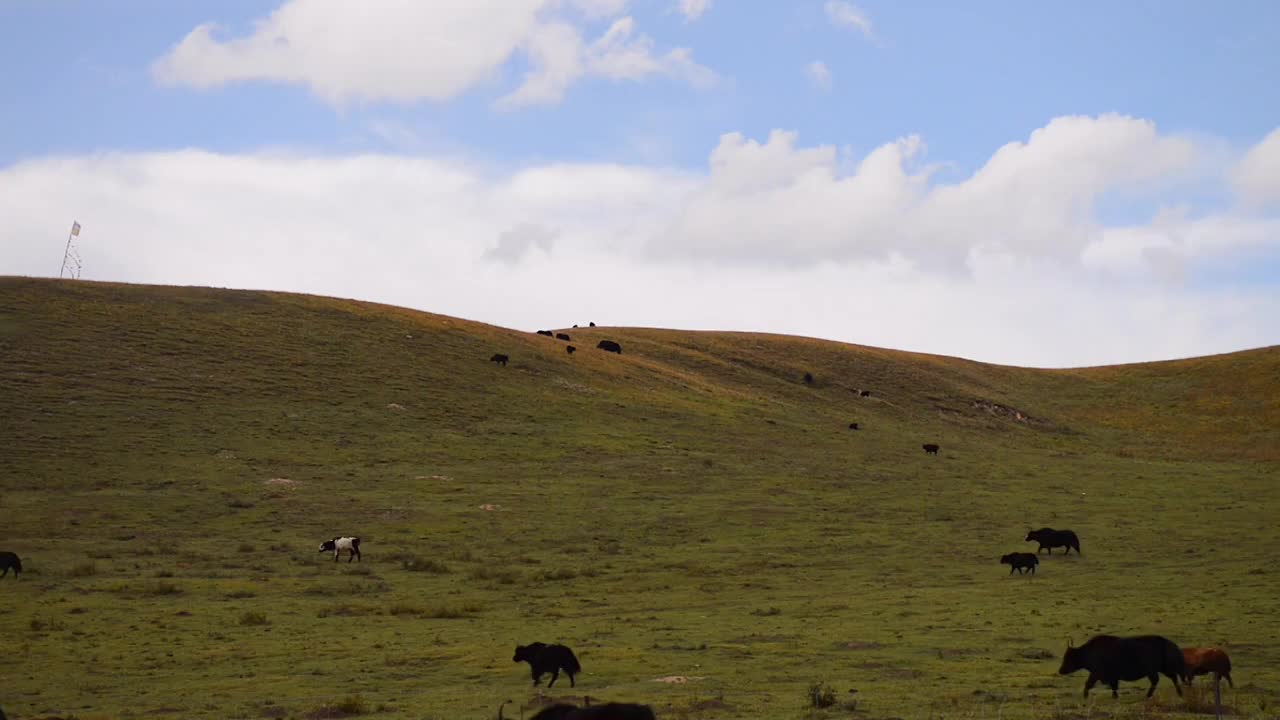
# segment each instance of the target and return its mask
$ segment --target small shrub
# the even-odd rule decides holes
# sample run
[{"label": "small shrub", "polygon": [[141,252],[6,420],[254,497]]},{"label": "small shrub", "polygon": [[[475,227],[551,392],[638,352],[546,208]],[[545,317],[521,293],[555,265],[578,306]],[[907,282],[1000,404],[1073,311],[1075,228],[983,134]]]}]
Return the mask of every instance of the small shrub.
[{"label": "small shrub", "polygon": [[808,385],[812,385],[814,383],[814,379],[813,375],[809,372],[805,372],[803,378],[804,383]]},{"label": "small shrub", "polygon": [[353,695],[332,703],[321,705],[306,713],[303,717],[309,720],[327,720],[333,718],[341,718],[367,714],[370,710],[367,702],[361,695]]},{"label": "small shrub", "polygon": [[86,552],[86,555],[92,559],[111,559],[114,555],[110,552],[105,550],[97,549]]},{"label": "small shrub", "polygon": [[429,558],[426,559],[415,556],[408,556],[401,559],[402,568],[407,571],[414,572],[425,572],[433,574],[447,574],[451,572],[450,568],[442,562]]},{"label": "small shrub", "polygon": [[39,618],[32,618],[29,623],[29,629],[35,632],[39,632],[47,630],[52,631],[59,631],[65,629],[65,624],[56,620],[43,620]]},{"label": "small shrub", "polygon": [[829,685],[820,682],[816,682],[809,685],[806,692],[806,707],[819,708],[826,708],[835,705],[836,701],[836,697],[835,690]]},{"label": "small shrub", "polygon": [[519,580],[520,576],[518,572],[507,569],[494,568],[485,566],[474,569],[470,574],[470,578],[478,580],[492,580],[504,585],[510,585],[514,584]]},{"label": "small shrub", "polygon": [[480,606],[473,604],[465,604],[460,606],[440,606],[433,608],[427,609],[422,613],[424,617],[434,619],[457,619],[464,618],[472,614],[479,612]]},{"label": "small shrub", "polygon": [[239,624],[243,626],[263,626],[270,623],[264,613],[252,611],[247,611],[240,616]]},{"label": "small shrub", "polygon": [[96,575],[97,571],[95,562],[90,561],[76,564],[70,569],[69,574],[72,577],[84,577]]},{"label": "small shrub", "polygon": [[170,578],[174,577],[174,573],[169,570],[158,570],[154,575],[154,577],[163,579]]},{"label": "small shrub", "polygon": [[155,582],[144,586],[142,589],[142,594],[157,596],[181,594],[183,590],[174,583],[162,582]]},{"label": "small shrub", "polygon": [[243,599],[252,598],[256,596],[255,592],[245,589],[237,589],[229,592],[224,596],[228,599]]},{"label": "small shrub", "polygon": [[227,507],[235,509],[248,509],[254,507],[253,503],[239,498],[233,498],[227,502]]},{"label": "small shrub", "polygon": [[248,543],[240,543],[238,546],[237,551],[241,553],[250,553],[254,552],[255,548],[252,544]]},{"label": "small shrub", "polygon": [[395,616],[409,615],[414,616],[427,614],[427,610],[423,607],[406,603],[397,603],[390,606],[388,610],[389,614]]},{"label": "small shrub", "polygon": [[354,616],[375,615],[380,613],[379,609],[374,606],[366,604],[342,603],[323,608],[317,613],[317,617],[324,618],[331,616]]},{"label": "small shrub", "polygon": [[570,580],[576,578],[579,573],[575,570],[571,568],[560,568],[553,571],[544,571],[538,575],[539,579],[547,581],[555,581]]},{"label": "small shrub", "polygon": [[751,612],[752,616],[767,617],[780,615],[782,611],[776,607],[771,607],[767,609],[758,609]]}]

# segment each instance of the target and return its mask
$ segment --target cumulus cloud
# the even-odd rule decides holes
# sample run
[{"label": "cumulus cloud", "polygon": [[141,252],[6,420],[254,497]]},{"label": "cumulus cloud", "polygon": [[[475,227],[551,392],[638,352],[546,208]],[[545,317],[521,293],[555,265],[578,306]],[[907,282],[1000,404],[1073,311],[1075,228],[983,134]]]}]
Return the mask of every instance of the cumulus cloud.
[{"label": "cumulus cloud", "polygon": [[229,37],[213,23],[197,27],[152,66],[153,76],[162,84],[209,88],[237,82],[264,81],[302,84],[332,105],[355,101],[446,101],[496,77],[501,67],[513,56],[523,52],[532,67],[520,88],[503,100],[505,107],[558,101],[571,83],[587,74],[634,81],[656,73],[703,86],[715,73],[695,63],[687,47],[658,53],[651,37],[635,32],[631,17],[619,18],[601,38],[585,49],[579,25],[582,19],[614,18],[625,9],[626,0],[474,0],[442,3],[375,0],[353,3],[342,0],[288,0],[242,37]]},{"label": "cumulus cloud", "polygon": [[1061,118],[998,151],[970,176],[944,183],[923,164],[924,141],[907,137],[873,149],[845,173],[836,147],[804,147],[796,134],[777,131],[762,140],[726,134],[700,172],[632,165],[563,163],[529,166],[495,174],[453,159],[375,155],[313,157],[274,153],[224,154],[196,151],[111,154],[34,159],[0,169],[0,274],[53,274],[65,241],[47,219],[74,216],[85,225],[79,243],[86,279],[278,289],[365,298],[527,329],[580,322],[783,332],[1019,364],[1062,366],[1205,354],[1279,342],[1280,281],[1225,286],[1193,281],[1199,268],[1255,257],[1280,258],[1280,220],[1220,208],[1172,207],[1145,221],[1113,226],[1098,219],[1094,206],[1101,197],[1143,192],[1195,167],[1196,144],[1134,118]]},{"label": "cumulus cloud", "polygon": [[971,252],[1004,253],[1015,257],[1078,258],[1083,248],[1099,238],[1093,206],[1110,192],[1140,192],[1148,183],[1163,182],[1195,167],[1196,145],[1187,139],[1159,134],[1150,122],[1109,114],[1101,117],[1063,117],[1032,133],[1028,140],[1003,146],[973,176],[952,184],[932,182],[933,168],[916,166],[925,149],[921,138],[909,136],[870,151],[849,174],[840,173],[837,147],[797,148],[795,133],[774,131],[763,144],[734,133],[725,135],[711,157],[709,181],[687,201],[669,231],[650,246],[657,256],[709,259],[719,262],[808,264],[901,256],[930,267],[962,268]]},{"label": "cumulus cloud", "polygon": [[871,22],[863,11],[845,0],[827,0],[824,7],[828,20],[837,27],[856,30],[868,37],[872,37],[872,29]]},{"label": "cumulus cloud", "polygon": [[1256,205],[1280,205],[1280,128],[1270,133],[1247,153],[1234,170],[1232,176],[1237,191],[1246,202]]},{"label": "cumulus cloud", "polygon": [[522,223],[501,233],[495,246],[485,251],[483,258],[492,261],[513,264],[520,262],[534,247],[549,254],[559,233],[556,229],[528,223]]},{"label": "cumulus cloud", "polygon": [[832,85],[832,78],[831,73],[827,66],[821,61],[813,61],[808,64],[805,69],[806,74],[812,84],[823,90],[829,90]]},{"label": "cumulus cloud", "polygon": [[711,0],[679,0],[678,9],[684,16],[687,22],[693,22],[700,18],[709,8],[711,4]]},{"label": "cumulus cloud", "polygon": [[529,38],[528,47],[532,67],[519,88],[498,101],[498,108],[509,109],[530,105],[559,102],[568,86],[583,76],[598,76],[617,81],[625,80],[636,81],[651,75],[662,75],[684,81],[696,87],[707,87],[715,82],[715,73],[693,61],[688,49],[678,48],[661,55],[654,55],[654,42],[645,34],[635,34],[635,22],[630,16],[617,19],[597,40],[585,47],[575,28],[563,23],[549,23],[536,28]]}]

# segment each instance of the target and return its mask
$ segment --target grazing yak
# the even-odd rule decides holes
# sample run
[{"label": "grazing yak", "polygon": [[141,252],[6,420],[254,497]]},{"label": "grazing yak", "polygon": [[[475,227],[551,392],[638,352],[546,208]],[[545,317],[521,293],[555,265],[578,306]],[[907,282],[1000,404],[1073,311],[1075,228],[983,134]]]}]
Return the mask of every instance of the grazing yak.
[{"label": "grazing yak", "polygon": [[11,568],[14,572],[16,580],[23,569],[19,556],[15,553],[3,550],[0,554],[0,569],[4,570],[0,573],[0,577],[6,576]]},{"label": "grazing yak", "polygon": [[1101,682],[1112,689],[1113,697],[1118,697],[1118,685],[1120,681],[1134,681],[1146,678],[1151,682],[1146,697],[1153,696],[1161,674],[1170,678],[1178,694],[1182,694],[1179,679],[1185,675],[1185,663],[1182,652],[1176,644],[1161,636],[1150,635],[1123,638],[1109,635],[1097,635],[1078,648],[1069,643],[1058,672],[1064,676],[1084,668],[1090,671],[1083,690],[1085,698],[1096,683]]},{"label": "grazing yak", "polygon": [[509,357],[505,354],[496,353],[490,357],[490,362],[494,362],[499,364],[505,367],[509,361]]},{"label": "grazing yak", "polygon": [[596,324],[592,321],[593,322],[589,322],[589,327],[596,327]]},{"label": "grazing yak", "polygon": [[557,333],[555,336],[556,339],[564,341],[570,341],[571,339],[569,335],[564,333]]},{"label": "grazing yak", "polygon": [[360,537],[344,536],[322,542],[319,547],[319,552],[332,552],[334,556],[335,563],[343,550],[350,552],[348,563],[355,559],[361,559],[360,546]]},{"label": "grazing yak", "polygon": [[617,342],[610,340],[602,340],[597,344],[597,348],[600,349],[618,354],[622,353],[621,347]]},{"label": "grazing yak", "polygon": [[581,672],[581,665],[570,648],[560,644],[546,644],[539,641],[522,646],[516,646],[512,662],[527,662],[530,666],[534,686],[539,685],[541,676],[550,672],[553,676],[547,686],[552,688],[562,669],[570,679],[571,687],[575,687],[574,675]]},{"label": "grazing yak", "polygon": [[1034,576],[1039,561],[1036,554],[1023,552],[1016,552],[1003,555],[1000,559],[1000,563],[1010,565],[1010,575],[1012,575],[1015,569],[1022,575],[1029,569]]},{"label": "grazing yak", "polygon": [[860,397],[867,398],[865,397],[870,397],[872,393],[868,390],[861,390],[860,393]]},{"label": "grazing yak", "polygon": [[1047,527],[1028,532],[1025,541],[1035,541],[1039,543],[1037,553],[1048,548],[1051,555],[1053,547],[1066,547],[1064,554],[1068,554],[1073,547],[1080,555],[1080,544],[1077,536],[1072,530],[1055,530]]},{"label": "grazing yak", "polygon": [[559,703],[548,706],[533,716],[530,720],[655,720],[655,715],[649,706],[631,703],[610,703],[579,708],[565,703]]},{"label": "grazing yak", "polygon": [[1230,675],[1231,669],[1231,662],[1227,653],[1217,648],[1208,647],[1204,648],[1182,648],[1185,667],[1183,678],[1184,683],[1190,685],[1195,677],[1201,675],[1213,674],[1216,680],[1222,678],[1226,679],[1230,687],[1235,688]]},{"label": "grazing yak", "polygon": [[939,453],[940,447],[938,444],[931,444],[923,444],[922,447],[927,454],[937,455]]},{"label": "grazing yak", "polygon": [[571,355],[575,352],[577,348],[576,347],[572,345],[568,345],[567,347],[566,345],[566,350],[567,354]]},{"label": "grazing yak", "polygon": [[535,332],[536,334],[545,336],[550,337],[554,337],[554,333],[549,330],[540,330]]},{"label": "grazing yak", "polygon": [[859,425],[857,422],[853,422],[848,425],[849,429],[854,430],[859,430]]}]

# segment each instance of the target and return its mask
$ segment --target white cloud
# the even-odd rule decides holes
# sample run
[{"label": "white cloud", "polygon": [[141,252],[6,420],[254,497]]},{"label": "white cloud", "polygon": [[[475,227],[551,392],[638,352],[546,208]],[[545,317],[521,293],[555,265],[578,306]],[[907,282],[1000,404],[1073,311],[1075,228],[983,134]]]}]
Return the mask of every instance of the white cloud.
[{"label": "white cloud", "polygon": [[629,0],[569,0],[570,4],[589,18],[601,18],[616,17],[624,12]]},{"label": "white cloud", "polygon": [[1271,204],[1280,205],[1280,127],[1270,133],[1259,143],[1249,151],[1233,171],[1232,176],[1237,192],[1249,203],[1259,205]]},{"label": "white cloud", "polygon": [[387,155],[319,157],[264,153],[232,155],[187,151],[42,158],[0,168],[0,274],[53,274],[65,240],[48,219],[77,217],[85,229],[78,241],[86,279],[280,289],[390,302],[525,329],[586,322],[784,332],[1019,364],[1074,365],[1204,354],[1280,342],[1280,281],[1233,288],[1180,282],[1208,264],[1219,268],[1236,258],[1280,255],[1280,221],[1208,208],[1168,209],[1148,221],[1109,227],[1090,208],[1099,197],[1135,192],[1195,165],[1196,145],[1136,119],[1108,117],[1055,119],[1024,142],[1010,143],[970,176],[945,184],[919,164],[924,143],[909,137],[872,149],[848,174],[839,172],[837,147],[802,147],[794,133],[776,132],[762,141],[726,134],[702,172],[610,164],[546,164],[495,174],[455,160]]},{"label": "white cloud", "polygon": [[557,103],[571,84],[583,76],[597,76],[616,81],[636,81],[655,74],[678,79],[697,87],[706,87],[715,82],[715,73],[693,61],[688,49],[678,48],[660,56],[654,55],[653,40],[644,34],[634,35],[634,20],[630,16],[617,19],[597,40],[584,48],[581,37],[573,27],[563,23],[548,23],[536,28],[527,45],[532,67],[519,88],[498,101],[498,108],[512,109],[528,105]]},{"label": "white cloud", "polygon": [[853,29],[859,31],[868,37],[872,37],[872,29],[871,22],[863,11],[845,0],[827,0],[824,6],[825,12],[830,22],[838,27]]},{"label": "white cloud", "polygon": [[265,81],[306,85],[316,95],[334,105],[357,101],[446,101],[495,78],[509,58],[523,51],[533,66],[521,87],[502,101],[507,107],[558,101],[574,80],[590,74],[631,81],[659,73],[698,85],[715,74],[692,61],[690,50],[678,47],[658,56],[650,37],[635,32],[631,18],[622,18],[593,46],[598,54],[585,56],[579,23],[584,19],[614,18],[626,8],[626,0],[470,0],[466,2],[416,2],[409,0],[288,0],[242,37],[226,37],[212,24],[199,25],[152,67],[153,75],[162,84],[208,88],[236,82]]},{"label": "white cloud", "polygon": [[812,83],[817,87],[824,90],[829,90],[832,85],[832,77],[830,71],[822,61],[813,61],[808,64],[805,69],[806,74]]},{"label": "white cloud", "polygon": [[679,0],[678,9],[684,16],[687,22],[692,22],[697,20],[710,8],[711,0]]},{"label": "white cloud", "polygon": [[775,131],[763,145],[736,134],[725,135],[712,155],[710,181],[689,199],[669,231],[653,243],[650,250],[662,257],[714,259],[719,262],[812,264],[827,261],[885,258],[896,254],[926,266],[960,269],[971,252],[1001,253],[1024,258],[1078,258],[1082,249],[1098,238],[1093,206],[1107,193],[1141,191],[1146,184],[1165,181],[1194,167],[1195,147],[1190,140],[1158,134],[1152,124],[1125,116],[1061,117],[1033,133],[1028,141],[1004,145],[973,176],[953,184],[931,182],[932,169],[913,167],[924,150],[920,138],[908,137],[870,151],[850,174],[840,174],[836,147],[795,148],[795,134]]},{"label": "white cloud", "polygon": [[485,251],[483,257],[487,260],[511,264],[519,263],[535,248],[547,253],[551,252],[555,240],[559,233],[556,229],[528,223],[522,223],[498,235],[496,246]]}]

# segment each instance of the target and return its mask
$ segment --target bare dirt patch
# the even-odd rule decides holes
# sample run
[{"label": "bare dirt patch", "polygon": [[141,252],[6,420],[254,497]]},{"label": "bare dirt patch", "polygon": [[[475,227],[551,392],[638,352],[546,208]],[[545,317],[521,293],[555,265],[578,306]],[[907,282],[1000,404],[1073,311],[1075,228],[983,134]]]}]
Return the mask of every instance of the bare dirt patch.
[{"label": "bare dirt patch", "polygon": [[692,681],[706,680],[705,676],[696,676],[694,677],[678,675],[672,675],[653,679],[653,682],[658,682],[666,684],[686,684]]}]

